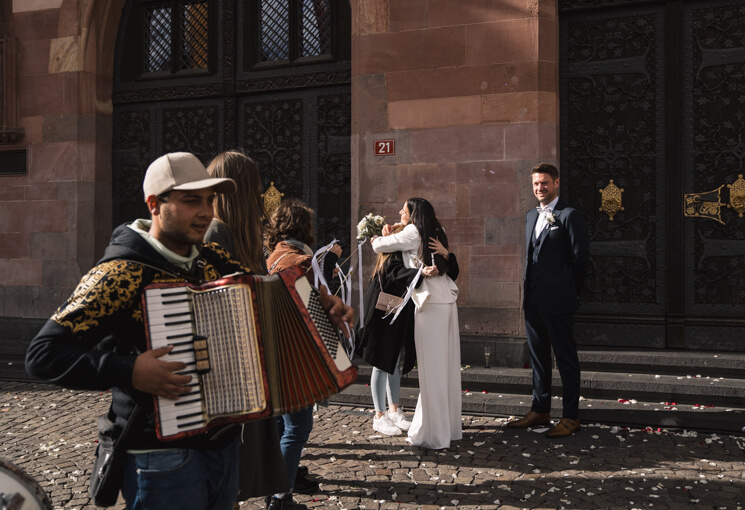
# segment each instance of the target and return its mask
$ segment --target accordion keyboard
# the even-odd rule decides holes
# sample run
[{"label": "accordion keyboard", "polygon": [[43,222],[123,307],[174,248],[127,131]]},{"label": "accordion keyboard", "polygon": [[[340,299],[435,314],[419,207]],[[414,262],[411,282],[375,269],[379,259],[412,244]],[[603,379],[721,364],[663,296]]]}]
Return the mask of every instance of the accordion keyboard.
[{"label": "accordion keyboard", "polygon": [[177,373],[192,376],[191,392],[183,395],[176,401],[158,397],[158,414],[163,435],[166,436],[200,428],[205,425],[203,402],[201,398],[196,369],[195,353],[192,340],[194,335],[189,293],[185,288],[157,288],[146,290],[147,308],[151,347],[155,349],[174,344],[174,349],[168,354],[158,359],[169,362],[184,362],[187,368]]},{"label": "accordion keyboard", "polygon": [[338,331],[330,322],[326,314],[321,305],[319,298],[319,294],[308,282],[306,278],[296,280],[296,288],[301,299],[322,338],[324,343],[336,366],[339,371],[348,370],[352,365],[347,354]]}]

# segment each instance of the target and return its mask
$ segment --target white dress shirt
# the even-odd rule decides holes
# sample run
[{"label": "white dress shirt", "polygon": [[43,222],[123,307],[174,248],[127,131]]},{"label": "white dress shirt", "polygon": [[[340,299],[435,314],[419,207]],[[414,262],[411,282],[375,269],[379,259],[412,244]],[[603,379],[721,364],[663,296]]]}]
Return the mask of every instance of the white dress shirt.
[{"label": "white dress shirt", "polygon": [[538,238],[546,227],[547,223],[546,215],[552,213],[559,199],[558,194],[554,200],[545,206],[540,206],[536,207],[539,213],[535,228],[535,237]]}]

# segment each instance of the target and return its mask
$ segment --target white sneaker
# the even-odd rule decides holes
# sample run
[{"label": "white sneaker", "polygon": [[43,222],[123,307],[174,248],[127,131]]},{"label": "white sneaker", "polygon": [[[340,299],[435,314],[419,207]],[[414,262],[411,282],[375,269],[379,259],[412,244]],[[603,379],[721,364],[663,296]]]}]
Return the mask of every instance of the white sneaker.
[{"label": "white sneaker", "polygon": [[388,411],[387,415],[391,422],[402,431],[408,431],[411,425],[411,421],[407,420],[400,407],[396,412]]},{"label": "white sneaker", "polygon": [[401,435],[402,434],[401,430],[397,426],[393,424],[388,416],[384,414],[383,416],[379,417],[374,417],[373,424],[373,429],[378,432],[384,435],[393,436]]}]

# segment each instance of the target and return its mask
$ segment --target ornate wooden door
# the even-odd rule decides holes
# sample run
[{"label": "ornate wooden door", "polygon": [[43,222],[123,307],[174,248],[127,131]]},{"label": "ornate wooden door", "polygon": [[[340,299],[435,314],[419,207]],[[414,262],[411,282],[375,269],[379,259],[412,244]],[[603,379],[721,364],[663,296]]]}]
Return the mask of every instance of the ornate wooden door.
[{"label": "ornate wooden door", "polygon": [[586,214],[591,238],[591,266],[576,329],[577,341],[586,345],[742,350],[745,330],[745,219],[745,181],[741,177],[745,155],[745,40],[742,35],[745,24],[745,0],[686,1],[560,0],[561,46],[561,157],[562,195]]},{"label": "ornate wooden door", "polygon": [[125,7],[118,37],[114,90],[113,204],[115,224],[147,216],[140,187],[147,165],[163,153],[185,150],[194,153],[206,164],[221,151],[239,148],[258,162],[265,190],[272,184],[284,195],[301,198],[317,211],[317,241],[326,243],[336,236],[347,248],[351,232],[350,167],[351,108],[350,17],[349,3],[332,0],[263,0],[249,3],[235,0],[129,0]]}]

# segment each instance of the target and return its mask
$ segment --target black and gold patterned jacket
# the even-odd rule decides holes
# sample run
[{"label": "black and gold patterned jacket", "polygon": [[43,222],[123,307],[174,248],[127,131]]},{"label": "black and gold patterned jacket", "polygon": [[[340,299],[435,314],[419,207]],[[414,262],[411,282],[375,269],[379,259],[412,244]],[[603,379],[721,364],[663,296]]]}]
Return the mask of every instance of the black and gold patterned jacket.
[{"label": "black and gold patterned jacket", "polygon": [[34,376],[67,388],[104,391],[112,388],[112,402],[110,417],[123,426],[136,402],[147,411],[144,426],[128,446],[133,449],[149,449],[162,447],[219,448],[238,432],[221,434],[216,442],[207,435],[188,439],[181,442],[162,443],[157,440],[153,426],[153,396],[135,391],[131,384],[134,361],[138,354],[146,350],[146,339],[141,301],[142,292],[145,286],[151,283],[197,281],[210,281],[234,272],[248,272],[216,244],[201,245],[192,273],[187,273],[171,265],[138,234],[124,224],[113,231],[111,241],[101,261],[83,277],[74,292],[43,327],[30,344],[26,358],[26,370]]}]

